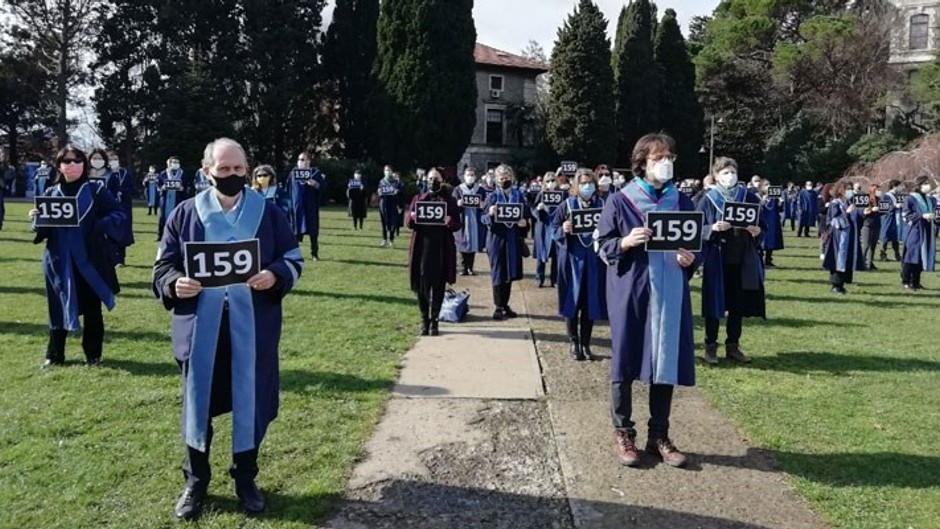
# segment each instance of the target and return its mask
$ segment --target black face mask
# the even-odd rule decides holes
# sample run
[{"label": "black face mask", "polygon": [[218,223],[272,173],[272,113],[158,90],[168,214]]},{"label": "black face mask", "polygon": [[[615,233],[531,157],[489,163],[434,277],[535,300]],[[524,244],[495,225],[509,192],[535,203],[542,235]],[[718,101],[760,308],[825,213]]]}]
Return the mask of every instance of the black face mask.
[{"label": "black face mask", "polygon": [[437,193],[441,190],[442,186],[442,182],[438,181],[432,181],[430,184],[430,191],[433,193]]},{"label": "black face mask", "polygon": [[500,182],[500,187],[503,189],[507,190],[511,188],[512,186],[512,181],[508,180],[505,180]]},{"label": "black face mask", "polygon": [[216,189],[224,195],[230,197],[236,196],[245,188],[245,179],[244,175],[231,175],[225,178],[213,177]]}]

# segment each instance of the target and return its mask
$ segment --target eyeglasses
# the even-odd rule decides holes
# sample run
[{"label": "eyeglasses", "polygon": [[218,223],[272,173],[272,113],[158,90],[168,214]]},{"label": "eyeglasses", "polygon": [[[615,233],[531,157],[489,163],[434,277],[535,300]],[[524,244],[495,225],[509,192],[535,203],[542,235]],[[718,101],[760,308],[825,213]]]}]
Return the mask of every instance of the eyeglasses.
[{"label": "eyeglasses", "polygon": [[81,160],[72,158],[66,158],[61,160],[60,164],[64,165],[75,164],[81,164],[85,163]]},{"label": "eyeglasses", "polygon": [[677,160],[677,156],[673,155],[661,155],[657,156],[652,156],[648,159],[653,162],[658,162],[663,160],[667,160],[673,162],[673,163]]}]

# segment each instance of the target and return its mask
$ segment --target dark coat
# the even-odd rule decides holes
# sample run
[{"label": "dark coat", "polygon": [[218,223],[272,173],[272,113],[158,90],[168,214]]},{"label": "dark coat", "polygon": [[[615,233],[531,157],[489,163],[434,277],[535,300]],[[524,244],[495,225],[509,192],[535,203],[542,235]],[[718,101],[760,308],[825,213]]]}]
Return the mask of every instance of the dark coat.
[{"label": "dark coat", "polygon": [[[408,228],[412,230],[412,234],[409,247],[409,274],[412,291],[418,292],[421,281],[420,263],[422,254],[425,250],[422,243],[422,233],[442,232],[443,250],[443,260],[440,264],[446,284],[456,284],[457,252],[453,233],[461,230],[462,224],[460,211],[453,197],[448,194],[433,195],[429,193],[423,193],[414,197],[406,213],[406,223]],[[443,226],[430,226],[417,224],[411,214],[419,201],[441,201],[447,203],[447,223]]]}]

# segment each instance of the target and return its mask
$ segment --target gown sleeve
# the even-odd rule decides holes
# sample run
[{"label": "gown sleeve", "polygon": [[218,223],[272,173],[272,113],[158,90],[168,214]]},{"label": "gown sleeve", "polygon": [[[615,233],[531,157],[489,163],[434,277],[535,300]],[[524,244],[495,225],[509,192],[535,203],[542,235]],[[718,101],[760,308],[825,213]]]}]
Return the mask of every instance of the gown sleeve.
[{"label": "gown sleeve", "polygon": [[154,294],[163,304],[168,311],[176,307],[180,300],[176,295],[175,288],[176,281],[185,276],[184,254],[180,235],[181,231],[183,208],[176,208],[170,215],[165,227],[164,234],[159,247],[156,260],[153,269],[153,280],[152,289]]}]

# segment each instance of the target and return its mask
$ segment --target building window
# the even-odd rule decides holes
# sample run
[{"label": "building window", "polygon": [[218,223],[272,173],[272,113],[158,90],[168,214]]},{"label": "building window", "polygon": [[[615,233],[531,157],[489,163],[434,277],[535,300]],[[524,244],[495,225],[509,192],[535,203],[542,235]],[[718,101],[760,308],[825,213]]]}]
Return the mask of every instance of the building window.
[{"label": "building window", "polygon": [[929,15],[925,14],[920,14],[910,17],[909,48],[912,50],[927,49],[929,44]]},{"label": "building window", "polygon": [[504,144],[504,128],[505,114],[504,110],[487,109],[486,114],[486,145],[498,145],[500,146]]},{"label": "building window", "polygon": [[499,75],[490,75],[489,79],[490,81],[490,90],[494,90],[503,91],[503,84],[504,80],[503,76]]}]

